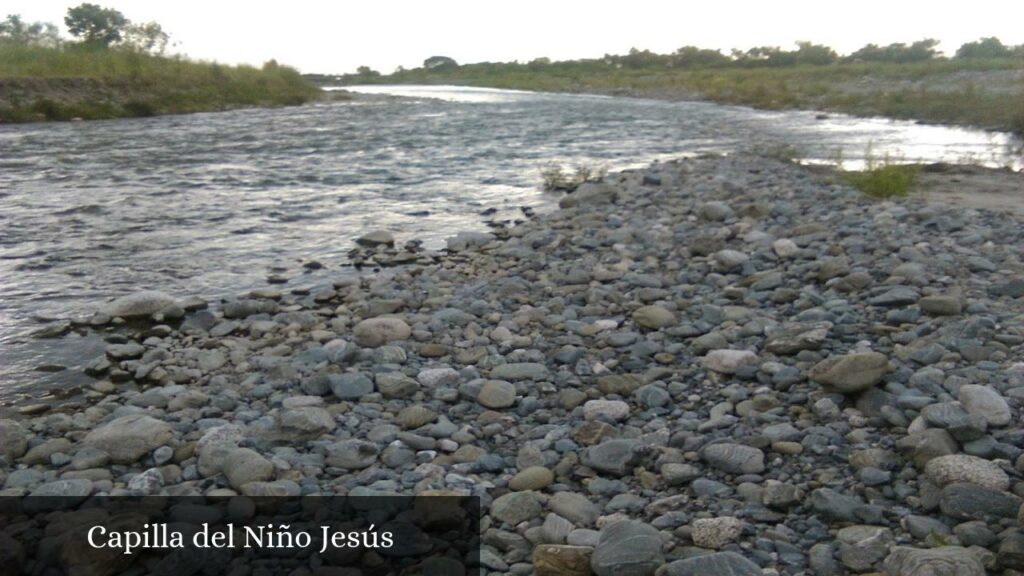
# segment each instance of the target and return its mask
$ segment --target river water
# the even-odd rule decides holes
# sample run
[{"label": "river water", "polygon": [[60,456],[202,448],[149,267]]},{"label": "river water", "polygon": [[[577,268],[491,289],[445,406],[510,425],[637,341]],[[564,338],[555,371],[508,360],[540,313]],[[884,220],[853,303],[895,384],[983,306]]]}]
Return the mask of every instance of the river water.
[{"label": "river water", "polygon": [[[985,132],[836,116],[820,119],[812,112],[768,112],[702,103],[448,87],[355,87],[368,94],[396,94],[406,98],[369,97],[290,108],[249,110],[125,120],[0,126],[0,402],[44,398],[51,390],[89,382],[79,368],[104,349],[98,338],[73,332],[59,339],[33,339],[41,318],[83,316],[107,299],[145,288],[215,299],[264,285],[270,272],[292,277],[287,287],[310,286],[350,272],[345,257],[355,237],[371,229],[392,230],[400,243],[416,237],[433,249],[459,230],[485,230],[485,219],[516,217],[521,206],[550,207],[553,198],[538,189],[546,165],[588,163],[616,170],[695,153],[736,151],[790,144],[808,161],[828,161],[838,151],[854,165],[870,143],[876,156],[888,152],[912,160],[1009,164],[1008,136]],[[314,259],[325,268],[310,274],[302,265]],[[496,215],[481,216],[486,208],[499,209]]]}]

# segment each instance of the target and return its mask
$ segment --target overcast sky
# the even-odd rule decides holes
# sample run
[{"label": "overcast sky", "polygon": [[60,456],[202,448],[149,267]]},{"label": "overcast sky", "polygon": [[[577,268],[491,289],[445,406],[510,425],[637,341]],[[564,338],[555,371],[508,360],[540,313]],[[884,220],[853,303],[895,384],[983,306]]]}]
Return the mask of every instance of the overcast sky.
[{"label": "overcast sky", "polygon": [[[430,55],[446,55],[462,62],[529,60],[543,56],[558,59],[598,57],[606,53],[625,53],[632,47],[668,53],[683,45],[725,49],[769,45],[791,48],[797,39],[827,44],[846,54],[868,43],[910,42],[930,36],[943,41],[939,48],[951,53],[964,42],[995,35],[1008,44],[1024,44],[1024,2],[1007,0],[937,1],[866,0],[857,2],[734,0],[687,2],[676,0],[585,1],[573,0],[519,0],[515,2],[452,0],[363,0],[358,2],[294,0],[286,2],[90,0],[120,10],[133,21],[157,20],[178,44],[172,49],[195,58],[222,62],[259,64],[273,58],[308,72],[338,73],[352,71],[362,64],[387,73],[399,66],[417,67]],[[66,8],[79,3],[56,0],[4,0],[0,11],[62,25]]]}]

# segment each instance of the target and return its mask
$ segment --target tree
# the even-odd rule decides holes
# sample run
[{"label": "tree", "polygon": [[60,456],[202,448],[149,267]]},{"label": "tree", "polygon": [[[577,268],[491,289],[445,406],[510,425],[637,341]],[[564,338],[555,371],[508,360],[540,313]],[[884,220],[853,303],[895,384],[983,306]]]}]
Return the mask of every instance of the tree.
[{"label": "tree", "polygon": [[122,40],[120,44],[126,47],[143,52],[159,55],[163,54],[169,41],[170,37],[157,22],[148,22],[144,23],[131,23],[124,28]]},{"label": "tree", "polygon": [[730,59],[717,50],[699,48],[694,46],[685,46],[676,50],[671,58],[672,66],[681,68],[718,66],[728,64]]},{"label": "tree", "polygon": [[1012,51],[1007,47],[996,37],[981,38],[977,41],[963,44],[957,51],[955,55],[956,58],[1002,58],[1012,56]]},{"label": "tree", "polygon": [[458,63],[452,58],[445,56],[432,56],[423,61],[423,68],[430,70],[440,70],[454,68],[458,67]]},{"label": "tree", "polygon": [[893,43],[883,47],[873,44],[869,44],[852,53],[845,58],[849,61],[856,61],[897,62],[895,63],[926,61],[939,55],[935,47],[939,44],[938,40],[929,38],[915,42],[909,46],[902,43]]},{"label": "tree", "polygon": [[19,15],[8,15],[6,19],[0,22],[0,42],[7,42],[24,45],[56,46],[60,43],[57,26],[49,23],[37,22],[29,24],[23,21]]},{"label": "tree", "polygon": [[357,75],[364,77],[378,77],[381,75],[379,71],[374,70],[370,67],[365,65],[357,67]]},{"label": "tree", "polygon": [[64,21],[73,36],[81,37],[84,43],[98,46],[107,47],[122,40],[122,34],[129,23],[122,13],[114,9],[104,8],[94,4],[84,3],[69,9]]},{"label": "tree", "polygon": [[814,44],[810,42],[803,41],[797,43],[798,48],[793,55],[797,64],[825,65],[834,63],[838,58],[836,52],[831,48],[827,46]]}]

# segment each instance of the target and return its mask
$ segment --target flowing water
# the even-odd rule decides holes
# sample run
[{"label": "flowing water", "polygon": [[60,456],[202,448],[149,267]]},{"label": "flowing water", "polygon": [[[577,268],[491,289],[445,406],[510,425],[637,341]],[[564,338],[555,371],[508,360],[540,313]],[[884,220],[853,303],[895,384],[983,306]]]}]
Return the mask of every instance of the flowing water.
[{"label": "flowing water", "polygon": [[[1006,135],[889,121],[830,116],[819,120],[813,112],[767,112],[701,103],[447,87],[373,87],[356,88],[361,92],[398,94],[407,98],[372,97],[297,107],[94,122],[0,126],[0,401],[43,397],[53,389],[88,381],[79,368],[104,349],[97,337],[73,333],[58,339],[33,339],[42,318],[82,316],[109,298],[144,289],[159,289],[177,296],[224,297],[264,284],[271,271],[293,277],[287,287],[314,285],[346,273],[346,255],[355,237],[371,229],[390,229],[400,242],[415,238],[435,249],[458,230],[485,229],[485,219],[517,217],[521,206],[549,207],[553,197],[538,190],[541,170],[552,163],[601,165],[614,170],[699,152],[726,153],[788,143],[810,161],[826,161],[839,151],[854,164],[870,142],[876,155],[893,152],[910,160],[978,161],[998,165],[1010,163]],[[308,273],[302,264],[313,259],[325,265],[322,270]],[[498,208],[496,216],[481,216],[486,208]]]}]

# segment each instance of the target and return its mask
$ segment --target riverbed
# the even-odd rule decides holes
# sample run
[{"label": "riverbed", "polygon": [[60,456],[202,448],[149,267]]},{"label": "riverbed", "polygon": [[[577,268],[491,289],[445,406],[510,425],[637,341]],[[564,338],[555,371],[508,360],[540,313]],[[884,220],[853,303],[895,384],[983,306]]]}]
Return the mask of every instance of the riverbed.
[{"label": "riverbed", "polygon": [[264,285],[271,275],[287,280],[285,288],[310,287],[353,272],[346,257],[355,237],[372,229],[391,230],[400,243],[414,238],[435,249],[457,231],[486,229],[488,222],[522,219],[522,208],[551,209],[554,198],[540,190],[541,171],[553,164],[571,167],[583,164],[617,170],[686,155],[742,153],[789,148],[807,162],[826,162],[839,156],[854,168],[869,148],[872,154],[914,161],[969,161],[996,166],[1012,164],[1006,135],[877,119],[861,119],[808,112],[769,112],[715,104],[451,87],[348,87],[363,94],[392,94],[401,98],[366,98],[296,107],[77,123],[0,126],[0,401],[41,398],[60,388],[88,381],[79,368],[104,349],[98,337],[73,332],[60,338],[38,339],[32,335],[51,319],[84,316],[110,298],[147,288],[213,300]]}]

